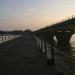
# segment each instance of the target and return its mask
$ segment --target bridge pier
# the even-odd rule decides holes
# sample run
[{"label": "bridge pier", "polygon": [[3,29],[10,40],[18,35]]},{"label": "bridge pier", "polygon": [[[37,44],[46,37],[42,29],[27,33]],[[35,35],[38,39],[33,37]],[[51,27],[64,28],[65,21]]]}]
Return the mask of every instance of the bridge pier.
[{"label": "bridge pier", "polygon": [[70,31],[63,31],[59,32],[55,32],[55,35],[58,41],[57,42],[57,46],[64,46],[64,47],[68,45],[69,43],[70,45],[70,39],[73,33]]}]

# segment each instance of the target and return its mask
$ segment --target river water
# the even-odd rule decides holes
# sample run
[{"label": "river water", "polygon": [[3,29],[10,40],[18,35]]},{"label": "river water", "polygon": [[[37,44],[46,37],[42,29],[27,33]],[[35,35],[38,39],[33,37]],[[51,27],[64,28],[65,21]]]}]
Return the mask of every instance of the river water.
[{"label": "river water", "polygon": [[[69,51],[72,52],[72,55],[75,56],[75,34],[73,35],[70,40],[70,45],[68,45],[66,46],[67,48],[64,47],[65,48],[64,50],[65,50],[64,52],[66,52],[67,51],[68,53]],[[54,37],[55,41],[57,42],[57,40],[56,37]],[[61,47],[60,48],[61,49]],[[67,50],[66,50],[67,49]]]},{"label": "river water", "polygon": [[[55,52],[55,61],[56,67],[58,70],[63,72],[64,74],[65,75],[75,75],[75,34],[71,37],[69,45],[64,46],[66,45],[62,46],[61,45],[57,47],[60,47],[56,50],[58,51],[54,50]],[[55,37],[55,39],[57,43],[57,39]]]},{"label": "river water", "polygon": [[[59,46],[59,48],[54,47],[54,53],[55,65],[56,69],[60,72],[64,73],[64,75],[75,75],[75,34],[71,37],[70,42],[70,44],[65,46],[65,44],[62,48],[62,46]],[[50,59],[52,58],[51,51],[51,45],[47,43],[46,42],[47,47],[46,45],[46,56],[49,60]],[[43,43],[42,48],[43,53],[45,53],[44,45]],[[58,39],[54,38],[56,42],[58,41],[56,40]],[[40,43],[39,42],[39,44],[40,44]]]},{"label": "river water", "polygon": [[75,34],[74,34],[71,39],[70,41],[72,48],[71,47],[72,54],[75,58]]}]

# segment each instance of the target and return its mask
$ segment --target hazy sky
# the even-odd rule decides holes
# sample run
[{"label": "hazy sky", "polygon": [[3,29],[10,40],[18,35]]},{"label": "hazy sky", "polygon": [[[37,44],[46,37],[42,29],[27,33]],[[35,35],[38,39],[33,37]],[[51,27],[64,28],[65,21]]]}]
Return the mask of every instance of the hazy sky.
[{"label": "hazy sky", "polygon": [[22,29],[20,30],[30,29],[34,30],[38,29],[42,27],[44,27],[48,25],[50,25],[55,22],[62,19],[66,18],[72,15],[75,15],[75,0],[0,0],[0,30],[9,30]]}]

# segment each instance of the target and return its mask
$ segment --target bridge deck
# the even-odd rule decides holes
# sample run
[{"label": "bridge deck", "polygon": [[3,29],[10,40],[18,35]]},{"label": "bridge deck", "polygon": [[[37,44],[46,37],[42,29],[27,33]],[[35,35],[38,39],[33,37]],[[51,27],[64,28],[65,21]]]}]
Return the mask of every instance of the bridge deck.
[{"label": "bridge deck", "polygon": [[33,39],[31,35],[32,34],[27,34],[29,33],[25,34],[25,36],[19,38],[11,41],[9,42],[7,42],[4,44],[3,45],[0,49],[0,75],[56,75],[56,71],[53,66],[49,66],[45,63],[47,63],[46,59],[42,54],[41,52],[40,54],[40,51],[36,43]]}]

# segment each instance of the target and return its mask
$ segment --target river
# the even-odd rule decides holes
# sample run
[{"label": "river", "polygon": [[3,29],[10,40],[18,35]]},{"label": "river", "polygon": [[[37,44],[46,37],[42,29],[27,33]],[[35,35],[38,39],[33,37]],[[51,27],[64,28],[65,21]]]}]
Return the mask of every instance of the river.
[{"label": "river", "polygon": [[[64,73],[64,75],[75,75],[75,35],[74,33],[70,40],[69,45],[64,44],[66,45],[62,46],[62,45],[57,46],[60,48],[54,47],[54,61],[55,59],[54,63],[55,61],[55,66],[58,71]],[[46,46],[47,44],[46,49],[46,56],[49,60],[50,59],[52,58],[51,53],[51,45],[47,43]],[[43,53],[45,53],[44,44],[44,42],[42,46]],[[57,43],[57,40],[54,36],[54,38]],[[40,44],[39,42],[38,44]]]},{"label": "river", "polygon": [[[64,46],[66,45],[63,46],[57,46],[60,48],[56,50],[58,50],[58,53],[55,49],[55,61],[56,67],[58,70],[63,72],[64,74],[65,75],[75,75],[75,34],[71,37],[69,45]],[[56,38],[55,37],[55,39],[56,39]],[[57,40],[56,41],[57,43]],[[62,55],[62,53],[63,53],[63,54]]]}]

